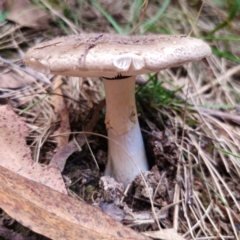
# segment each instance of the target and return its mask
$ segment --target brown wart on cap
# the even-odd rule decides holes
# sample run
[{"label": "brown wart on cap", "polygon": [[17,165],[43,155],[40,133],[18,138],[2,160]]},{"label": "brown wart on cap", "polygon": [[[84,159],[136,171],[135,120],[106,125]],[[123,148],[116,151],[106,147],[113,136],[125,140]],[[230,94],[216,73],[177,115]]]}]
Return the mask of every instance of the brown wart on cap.
[{"label": "brown wart on cap", "polygon": [[[149,170],[138,120],[135,102],[135,81],[136,75],[160,71],[160,70],[199,60],[210,55],[211,51],[210,47],[201,40],[183,36],[154,35],[140,36],[126,36],[107,34],[83,34],[76,36],[71,36],[63,37],[39,44],[28,51],[24,59],[25,64],[40,72],[58,74],[69,76],[92,77],[102,77],[105,89],[106,101],[106,117],[105,121],[108,132],[108,136],[110,139],[108,149],[108,163],[105,171],[105,175],[110,175],[123,182],[125,186],[132,181],[139,172],[135,164],[136,163],[141,171]],[[123,147],[129,154],[129,155],[122,149]]]}]

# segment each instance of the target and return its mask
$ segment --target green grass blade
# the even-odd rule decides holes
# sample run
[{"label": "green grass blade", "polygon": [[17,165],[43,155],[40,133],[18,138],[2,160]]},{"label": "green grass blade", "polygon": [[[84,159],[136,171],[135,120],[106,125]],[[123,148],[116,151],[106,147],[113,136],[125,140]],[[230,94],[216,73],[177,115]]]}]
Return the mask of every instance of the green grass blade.
[{"label": "green grass blade", "polygon": [[7,16],[9,12],[10,11],[3,11],[5,12],[1,11],[0,12],[0,23],[4,22],[5,21]]},{"label": "green grass blade", "polygon": [[152,18],[143,24],[144,33],[160,18],[163,14],[169,5],[170,4],[170,0],[165,0],[162,4],[162,6]]},{"label": "green grass blade", "polygon": [[233,36],[225,37],[221,37],[209,36],[203,37],[205,36],[201,37],[201,39],[208,40],[213,40],[228,41],[240,41],[240,38],[238,37]]},{"label": "green grass blade", "polygon": [[210,35],[214,34],[214,33],[228,25],[236,16],[240,9],[240,0],[235,0],[235,3],[232,8],[228,15],[228,16],[227,20],[226,20],[221,23],[210,32]]},{"label": "green grass blade", "polygon": [[223,57],[230,60],[234,61],[238,63],[240,63],[240,58],[237,57],[231,54],[231,53],[219,51],[216,47],[212,47],[212,53],[213,53],[221,57]]},{"label": "green grass blade", "polygon": [[119,34],[124,35],[125,33],[115,20],[113,18],[109,13],[108,15],[108,11],[107,13],[104,8],[97,2],[95,0],[91,0],[91,2],[105,17],[114,28]]},{"label": "green grass blade", "polygon": [[215,148],[217,149],[224,153],[228,155],[230,155],[236,158],[239,158],[240,160],[240,155],[237,155],[230,152],[221,148]]}]

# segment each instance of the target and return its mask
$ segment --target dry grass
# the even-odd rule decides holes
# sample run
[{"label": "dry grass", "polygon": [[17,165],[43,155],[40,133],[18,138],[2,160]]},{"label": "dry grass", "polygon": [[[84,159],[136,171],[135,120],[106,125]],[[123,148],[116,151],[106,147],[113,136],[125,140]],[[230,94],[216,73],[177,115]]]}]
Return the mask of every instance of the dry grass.
[{"label": "dry grass", "polygon": [[[205,38],[213,48],[213,55],[207,59],[181,67],[163,71],[156,76],[157,80],[164,83],[159,87],[168,101],[164,104],[158,94],[152,95],[151,82],[144,86],[144,96],[142,90],[138,90],[137,97],[144,99],[138,103],[143,115],[142,122],[148,120],[153,122],[158,130],[166,132],[170,140],[176,144],[179,153],[174,198],[174,202],[180,203],[173,206],[171,214],[166,221],[187,239],[238,239],[240,228],[240,189],[239,185],[240,169],[240,104],[240,69],[239,65],[240,47],[239,12],[232,17],[234,8],[239,7],[233,0],[227,5],[222,1],[207,1],[191,4],[187,1],[158,1],[149,1],[148,7],[142,11],[144,18],[135,34],[144,34],[150,32],[166,34],[188,34],[200,38]],[[53,1],[39,0],[36,4],[47,12],[51,24],[46,26],[42,29],[25,28],[6,20],[0,24],[0,48],[2,57],[18,65],[27,49],[40,41],[67,34],[78,34],[82,32],[115,32],[129,34],[139,22],[141,2],[137,0],[131,1],[97,0],[85,1]],[[51,85],[34,80],[31,84],[18,89],[0,88],[1,99],[6,99],[13,108],[27,123],[30,130],[29,143],[31,144],[35,161],[42,161],[46,155],[41,152],[54,146],[55,140],[51,136],[57,123],[57,119],[50,103]],[[84,125],[90,109],[103,98],[104,94],[101,83],[98,79],[85,79],[69,78],[64,87],[64,94],[74,128],[78,130]],[[16,68],[7,64],[0,63],[1,73],[6,72]],[[168,91],[163,91],[162,88],[172,91],[177,91],[174,96],[169,95]],[[151,95],[147,110],[143,101],[148,102]],[[103,124],[96,129],[104,129]],[[143,77],[148,80],[148,75]]]}]

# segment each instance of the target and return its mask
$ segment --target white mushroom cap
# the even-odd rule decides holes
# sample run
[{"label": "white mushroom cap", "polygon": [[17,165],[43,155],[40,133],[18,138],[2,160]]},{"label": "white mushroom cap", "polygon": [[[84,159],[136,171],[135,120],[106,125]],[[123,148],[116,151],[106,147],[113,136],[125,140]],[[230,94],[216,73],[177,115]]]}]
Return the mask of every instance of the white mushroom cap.
[{"label": "white mushroom cap", "polygon": [[211,49],[206,43],[201,40],[184,36],[158,35],[134,36],[125,36],[110,34],[101,34],[96,33],[92,34],[83,34],[57,38],[53,40],[39,44],[28,51],[24,59],[25,64],[40,72],[83,77],[100,77],[113,78],[118,75],[127,76],[133,76],[153,72],[157,72],[164,69],[176,66],[193,61],[196,61],[208,56],[211,54]]}]

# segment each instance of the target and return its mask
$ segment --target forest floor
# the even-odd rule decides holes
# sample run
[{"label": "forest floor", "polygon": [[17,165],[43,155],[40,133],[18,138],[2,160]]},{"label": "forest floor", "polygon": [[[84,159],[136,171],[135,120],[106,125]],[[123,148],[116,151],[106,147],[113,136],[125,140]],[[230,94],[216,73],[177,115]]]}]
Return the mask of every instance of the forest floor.
[{"label": "forest floor", "polygon": [[[67,1],[53,0],[11,1],[5,0],[0,7],[0,103],[9,105],[27,125],[29,132],[27,142],[31,149],[32,157],[35,162],[48,164],[59,149],[75,139],[80,134],[84,139],[79,151],[72,152],[66,163],[63,174],[69,193],[73,198],[80,199],[99,208],[119,221],[139,232],[159,231],[159,226],[163,229],[175,229],[183,239],[240,239],[240,69],[240,1],[225,1],[221,0],[193,1],[180,0],[148,1],[137,0],[129,1],[97,0],[83,1],[73,0]],[[107,191],[102,178],[107,160],[107,133],[104,121],[104,88],[100,79],[90,78],[64,77],[38,74],[23,66],[22,59],[29,48],[39,43],[60,36],[95,32],[144,35],[151,34],[183,34],[202,39],[208,43],[212,50],[212,55],[202,60],[137,78],[136,99],[140,123],[150,167],[150,171],[143,174],[147,184],[153,194],[151,200],[146,193],[146,188],[140,175],[131,185],[124,189],[115,182],[115,188]],[[47,239],[42,236],[34,233],[15,221],[2,211],[0,218],[0,239]],[[13,230],[20,235],[11,235],[7,230]],[[93,134],[82,134],[86,128]],[[159,225],[155,220],[157,216]]]}]

